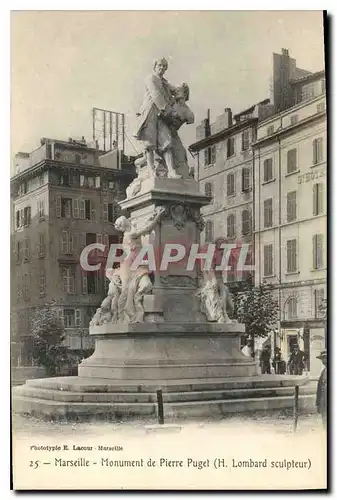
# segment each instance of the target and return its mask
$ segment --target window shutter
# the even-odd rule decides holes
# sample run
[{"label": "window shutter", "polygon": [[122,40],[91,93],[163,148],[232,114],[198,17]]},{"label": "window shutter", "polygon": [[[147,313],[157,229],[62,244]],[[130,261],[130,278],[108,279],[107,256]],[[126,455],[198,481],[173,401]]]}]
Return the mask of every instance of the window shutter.
[{"label": "window shutter", "polygon": [[312,237],[313,243],[313,269],[317,269],[317,235],[313,235],[313,239]]},{"label": "window shutter", "polygon": [[62,254],[66,254],[68,251],[68,232],[63,230],[61,236],[61,252]]},{"label": "window shutter", "polygon": [[21,209],[20,212],[20,227],[24,225],[24,209]]},{"label": "window shutter", "polygon": [[317,268],[320,269],[323,267],[323,236],[324,235],[320,234],[318,235],[317,236]]},{"label": "window shutter", "polygon": [[318,215],[318,184],[314,184],[313,187],[313,215]]},{"label": "window shutter", "polygon": [[90,219],[90,220],[95,221],[96,219],[96,211],[92,206],[92,202],[91,204]]},{"label": "window shutter", "polygon": [[61,321],[62,325],[64,325],[64,310],[62,309],[58,309],[57,312],[58,319]]},{"label": "window shutter", "polygon": [[109,252],[109,236],[105,234],[104,236],[103,234],[103,243],[105,247],[105,253],[108,254]]},{"label": "window shutter", "polygon": [[319,183],[318,185],[317,183],[317,213],[319,214],[323,212],[323,183]]},{"label": "window shutter", "polygon": [[85,200],[79,200],[80,208],[80,219],[85,219]]},{"label": "window shutter", "polygon": [[82,292],[83,294],[87,294],[88,293],[87,280],[87,273],[84,271],[82,271]]},{"label": "window shutter", "polygon": [[79,309],[75,309],[75,325],[76,327],[80,327],[81,325],[81,310]]},{"label": "window shutter", "polygon": [[73,251],[73,235],[70,231],[68,234],[69,242],[69,253],[72,253]]},{"label": "window shutter", "polygon": [[57,196],[56,199],[56,217],[61,217],[61,196]]},{"label": "window shutter", "polygon": [[78,219],[79,217],[79,200],[77,199],[73,199],[73,217],[74,219]]},{"label": "window shutter", "polygon": [[104,222],[108,222],[108,204],[106,203],[104,203],[103,208],[103,218]]}]

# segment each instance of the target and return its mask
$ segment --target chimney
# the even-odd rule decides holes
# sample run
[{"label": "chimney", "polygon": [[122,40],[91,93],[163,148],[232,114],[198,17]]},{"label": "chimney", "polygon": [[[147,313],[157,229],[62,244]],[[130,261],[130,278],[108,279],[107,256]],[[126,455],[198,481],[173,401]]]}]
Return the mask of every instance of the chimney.
[{"label": "chimney", "polygon": [[207,112],[207,118],[204,119],[199,126],[196,127],[196,140],[198,141],[203,139],[211,135],[210,124],[210,109],[208,109]]},{"label": "chimney", "polygon": [[231,108],[224,108],[224,113],[218,116],[216,120],[215,127],[215,132],[219,132],[232,126],[233,122],[232,112]]}]

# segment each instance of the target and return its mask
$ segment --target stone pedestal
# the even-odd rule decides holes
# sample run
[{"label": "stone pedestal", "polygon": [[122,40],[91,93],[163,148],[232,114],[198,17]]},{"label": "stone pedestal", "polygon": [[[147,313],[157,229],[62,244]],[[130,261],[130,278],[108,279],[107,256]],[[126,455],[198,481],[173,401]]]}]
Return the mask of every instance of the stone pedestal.
[{"label": "stone pedestal", "polygon": [[93,356],[84,360],[79,366],[78,371],[79,377],[121,380],[137,380],[141,381],[158,380],[162,381],[194,379],[200,381],[211,378],[240,377],[257,375],[257,367],[253,359],[243,355],[240,350],[240,337],[244,332],[244,325],[236,323],[228,325],[213,323],[202,323],[198,324],[184,323],[171,323],[115,325],[104,325],[92,327],[90,332],[95,338],[96,347]]},{"label": "stone pedestal", "polygon": [[[208,203],[209,199],[200,193],[196,181],[161,178],[154,178],[143,181],[138,195],[119,204],[136,226],[151,215],[156,207],[162,206],[167,210],[160,222],[142,244],[153,244],[156,260],[153,293],[144,297],[143,305],[145,310],[144,323],[126,324],[107,324],[90,328],[90,333],[95,339],[95,353],[79,365],[78,373],[80,377],[118,380],[159,380],[163,381],[195,379],[200,381],[211,378],[240,377],[257,375],[256,363],[242,354],[240,350],[240,338],[245,332],[245,326],[237,323],[225,324],[208,322],[206,317],[200,310],[200,303],[196,295],[198,284],[198,266],[194,265],[192,269],[187,270],[187,262],[192,244],[199,244],[203,222],[200,216],[200,207]],[[170,264],[165,272],[160,269],[164,248],[167,243],[182,245],[186,250],[186,257],[179,262]]]}]

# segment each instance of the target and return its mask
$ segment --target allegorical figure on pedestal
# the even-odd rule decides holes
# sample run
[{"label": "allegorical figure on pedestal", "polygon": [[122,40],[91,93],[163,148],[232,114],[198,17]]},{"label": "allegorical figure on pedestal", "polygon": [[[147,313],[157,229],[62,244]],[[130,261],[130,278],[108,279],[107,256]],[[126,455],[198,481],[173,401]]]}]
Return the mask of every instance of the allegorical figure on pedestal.
[{"label": "allegorical figure on pedestal", "polygon": [[136,227],[130,220],[124,216],[120,216],[115,223],[116,229],[124,233],[123,240],[123,247],[126,257],[117,269],[107,269],[106,275],[110,282],[108,294],[90,322],[90,326],[100,325],[106,323],[134,323],[143,322],[144,318],[143,298],[145,294],[150,294],[152,291],[152,284],[147,263],[141,263],[132,270],[131,266],[137,258],[142,246],[142,237],[150,233],[156,226],[165,211],[165,207],[157,207],[154,212],[140,227]]},{"label": "allegorical figure on pedestal", "polygon": [[121,292],[118,301],[118,321],[122,323],[129,323],[142,322],[144,318],[143,296],[152,292],[152,283],[149,274],[148,264],[140,265],[134,270],[131,270],[132,263],[135,261],[142,246],[142,237],[150,233],[158,223],[165,211],[164,207],[157,207],[151,217],[138,228],[133,225],[130,220],[123,216],[119,217],[115,223],[116,229],[124,233],[123,240],[123,249],[128,255],[124,261],[120,264],[120,275],[122,283]]},{"label": "allegorical figure on pedestal", "polygon": [[202,285],[197,294],[201,302],[201,311],[206,314],[208,320],[213,322],[224,323],[232,323],[233,321],[229,318],[228,313],[233,313],[234,307],[230,292],[224,281],[224,276],[222,271],[217,271],[216,266],[220,264],[219,257],[222,261],[222,255],[221,246],[226,241],[220,238],[216,242],[216,249],[214,257],[209,270],[205,269],[203,263],[201,267],[202,273]]},{"label": "allegorical figure on pedestal", "polygon": [[173,86],[164,78],[164,74],[168,67],[167,60],[163,58],[155,61],[152,74],[148,76],[145,82],[145,92],[142,107],[138,114],[139,120],[138,127],[135,137],[143,143],[144,149],[144,156],[143,165],[148,167],[148,176],[156,176],[163,161],[167,171],[166,176],[170,178],[189,178],[189,168],[187,162],[187,155],[178,134],[179,128],[185,123],[189,124],[194,123],[194,115],[185,103],[189,98],[189,87],[185,83],[178,87]]}]

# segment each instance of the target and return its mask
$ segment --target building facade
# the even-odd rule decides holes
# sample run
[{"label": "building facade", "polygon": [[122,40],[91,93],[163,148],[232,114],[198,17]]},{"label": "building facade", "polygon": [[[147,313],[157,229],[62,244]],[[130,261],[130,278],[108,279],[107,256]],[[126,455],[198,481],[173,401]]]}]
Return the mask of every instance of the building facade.
[{"label": "building facade", "polygon": [[327,157],[326,104],[324,72],[319,72],[291,81],[291,95],[295,97],[295,105],[257,124],[256,141],[253,145],[254,153],[254,215],[255,285],[264,280],[272,285],[280,307],[278,326],[273,336],[272,346],[281,348],[283,356],[287,362],[293,344],[297,342],[306,354],[310,375],[318,375],[322,364],[315,358],[326,345],[325,330],[326,324],[323,305],[326,298],[326,222],[326,191]]},{"label": "building facade", "polygon": [[[199,183],[201,191],[211,198],[210,204],[203,208],[202,212],[205,222],[205,229],[202,235],[202,243],[214,242],[219,238],[224,238],[230,243],[239,242],[252,245],[253,223],[253,153],[252,144],[256,139],[256,129],[258,120],[270,114],[270,104],[267,100],[251,107],[233,116],[230,108],[226,108],[223,114],[216,118],[215,123],[209,126],[209,119],[205,120],[197,129],[197,141],[188,148],[196,157],[195,176]],[[250,276],[237,269],[233,269],[233,261],[231,271],[227,273],[227,281],[239,281]]]},{"label": "building facade", "polygon": [[[106,254],[109,244],[121,241],[114,227],[114,222],[119,213],[118,201],[125,198],[125,189],[134,177],[133,159],[126,157],[116,150],[105,154],[84,141],[62,141],[43,138],[39,148],[30,153],[19,153],[16,157],[16,173],[11,179],[12,250],[11,269],[11,318],[12,367],[25,367],[34,365],[32,353],[31,319],[34,310],[52,301],[66,329],[65,343],[80,359],[94,347],[88,333],[89,321],[105,296],[108,284],[103,272],[84,272],[79,263],[80,252],[90,243],[99,242],[106,245]],[[91,254],[91,258],[105,257]]]}]

